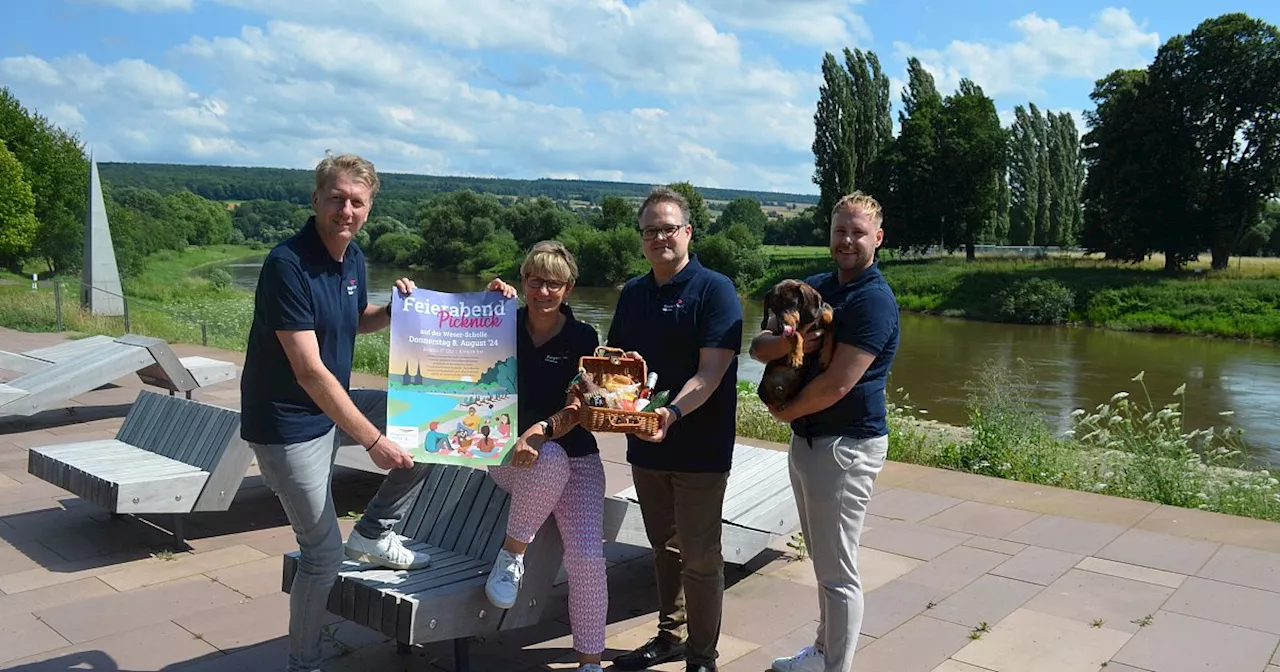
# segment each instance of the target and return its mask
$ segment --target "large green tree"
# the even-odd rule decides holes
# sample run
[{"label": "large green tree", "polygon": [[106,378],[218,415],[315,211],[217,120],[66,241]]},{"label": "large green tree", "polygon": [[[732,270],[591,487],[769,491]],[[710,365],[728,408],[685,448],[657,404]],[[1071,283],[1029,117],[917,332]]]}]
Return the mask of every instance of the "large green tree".
[{"label": "large green tree", "polygon": [[39,224],[34,215],[35,200],[30,187],[23,174],[23,167],[14,154],[10,152],[4,142],[0,139],[0,263],[14,271],[20,270],[21,260],[34,245]]},{"label": "large green tree", "polygon": [[902,93],[903,107],[899,114],[900,133],[886,151],[888,182],[884,198],[888,212],[885,221],[886,245],[902,249],[922,249],[941,243],[946,203],[937,195],[941,177],[939,146],[942,127],[943,98],[938,91],[933,77],[915,57],[908,59],[908,82]]},{"label": "large green tree", "polygon": [[851,98],[854,115],[853,137],[854,149],[854,168],[852,188],[874,193],[882,179],[880,163],[883,150],[893,140],[892,107],[889,79],[883,71],[878,57],[874,52],[844,49],[847,70],[852,83]]},{"label": "large green tree", "polygon": [[1014,110],[1015,118],[1010,130],[1009,176],[1011,201],[1009,243],[1013,245],[1034,245],[1037,239],[1037,216],[1041,194],[1041,176],[1040,169],[1043,155],[1037,128],[1041,117],[1038,107],[1033,103],[1027,106],[1017,105]]},{"label": "large green tree", "polygon": [[999,120],[994,103],[977,84],[966,78],[961,80],[957,93],[946,98],[943,105],[938,164],[941,169],[938,194],[947,204],[943,234],[943,245],[950,250],[964,247],[967,260],[975,260],[976,246],[991,230],[996,221],[1001,197],[1000,176],[1006,169],[1007,135]]},{"label": "large green tree", "polygon": [[168,195],[165,199],[176,225],[186,233],[186,242],[192,245],[211,245],[224,244],[231,241],[233,228],[231,215],[224,204],[209,200],[185,190]]},{"label": "large green tree", "polygon": [[1082,220],[1080,200],[1084,177],[1079,135],[1070,113],[1042,113],[1035,104],[1015,107],[1015,120],[1010,130],[1009,172],[1011,209],[1008,242],[1015,245],[1064,246],[1073,245],[1078,238]]},{"label": "large green tree", "polygon": [[569,226],[581,221],[579,217],[572,212],[558,206],[550,199],[543,196],[529,200],[522,200],[506,208],[501,214],[500,225],[512,233],[519,249],[526,251],[539,241],[552,239]]},{"label": "large green tree", "polygon": [[763,211],[759,202],[751,198],[743,197],[729,202],[711,227],[711,233],[718,233],[728,229],[736,224],[740,224],[758,240],[763,239],[769,220]]},{"label": "large green tree", "polygon": [[1204,21],[1188,35],[1173,37],[1162,46],[1150,68],[1150,82],[1160,99],[1180,122],[1175,129],[1187,134],[1185,144],[1193,149],[1199,167],[1198,186],[1201,213],[1208,228],[1208,243],[1214,269],[1226,268],[1229,258],[1260,217],[1266,200],[1280,191],[1280,32],[1276,27],[1242,13],[1229,13]]},{"label": "large green tree", "polygon": [[418,226],[421,238],[425,243],[422,247],[422,260],[436,270],[453,270],[460,262],[477,253],[482,243],[492,234],[497,233],[502,207],[495,196],[466,190],[438,195],[425,205],[419,215]]},{"label": "large green tree", "polygon": [[601,213],[593,220],[593,224],[597,229],[604,230],[621,227],[633,228],[637,226],[637,207],[621,196],[610,195],[603,198],[601,202]]},{"label": "large green tree", "polygon": [[0,86],[0,137],[23,166],[23,173],[35,199],[34,213],[39,225],[31,255],[41,258],[52,272],[65,272],[77,270],[82,261],[83,228],[88,184],[88,164],[80,139],[53,124],[45,117],[27,110],[7,88]]},{"label": "large green tree", "polygon": [[814,221],[829,221],[832,208],[839,198],[855,189],[877,190],[885,180],[881,154],[892,140],[892,124],[889,82],[875,53],[847,49],[843,51],[845,62],[842,66],[834,54],[826,53],[821,66],[823,79],[814,117],[815,137],[812,147],[815,159],[814,183],[819,187],[820,195]]},{"label": "large green tree", "polygon": [[1084,224],[1080,243],[1091,252],[1103,252],[1108,259],[1135,262],[1144,260],[1152,251],[1163,252],[1166,270],[1174,271],[1197,256],[1202,247],[1204,229],[1197,212],[1197,161],[1179,119],[1150,85],[1146,70],[1117,70],[1097,82],[1091,96],[1097,108],[1084,113],[1091,129],[1084,137],[1082,151],[1088,170],[1083,192]]},{"label": "large green tree", "polygon": [[711,222],[710,215],[703,196],[691,182],[683,181],[666,185],[671,189],[682,195],[688,203],[690,211],[690,222],[695,234],[705,234],[709,231]]}]

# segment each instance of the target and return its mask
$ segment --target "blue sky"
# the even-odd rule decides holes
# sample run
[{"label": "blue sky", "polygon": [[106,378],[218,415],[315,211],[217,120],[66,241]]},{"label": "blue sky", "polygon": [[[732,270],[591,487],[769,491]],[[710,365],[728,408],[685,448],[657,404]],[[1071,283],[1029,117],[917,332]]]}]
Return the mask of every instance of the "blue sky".
[{"label": "blue sky", "polygon": [[1220,12],[1239,11],[1280,24],[1280,5],[1271,0],[1244,0],[1216,10],[1207,2],[1138,0],[1117,4],[1094,2],[859,0],[283,0],[46,0],[8,3],[0,33],[0,81],[27,105],[82,136],[100,160],[310,167],[328,150],[361,152],[385,171],[518,177],[565,177],[657,183],[688,179],[699,185],[812,193],[812,117],[823,51],[855,47],[876,51],[891,79],[896,106],[908,57],[915,54],[934,73],[945,96],[968,76],[992,96],[1006,124],[1015,105],[1032,102],[1045,109],[1071,112],[1082,130],[1094,80],[1119,67],[1143,67],[1165,40]]}]

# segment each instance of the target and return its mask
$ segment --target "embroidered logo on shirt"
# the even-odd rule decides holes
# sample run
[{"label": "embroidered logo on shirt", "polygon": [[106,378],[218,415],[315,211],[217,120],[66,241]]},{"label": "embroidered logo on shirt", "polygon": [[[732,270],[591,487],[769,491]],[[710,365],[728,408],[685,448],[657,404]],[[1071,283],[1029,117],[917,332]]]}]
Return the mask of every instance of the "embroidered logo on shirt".
[{"label": "embroidered logo on shirt", "polygon": [[356,290],[357,280],[353,278],[349,280],[349,283],[347,287],[347,292],[348,296],[353,296]]}]

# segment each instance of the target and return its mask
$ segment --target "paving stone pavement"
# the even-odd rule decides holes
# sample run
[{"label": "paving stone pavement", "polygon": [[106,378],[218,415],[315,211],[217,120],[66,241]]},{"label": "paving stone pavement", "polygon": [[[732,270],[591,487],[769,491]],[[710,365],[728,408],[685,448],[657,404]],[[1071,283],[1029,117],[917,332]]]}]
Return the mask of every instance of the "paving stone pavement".
[{"label": "paving stone pavement", "polygon": [[[867,607],[855,672],[1280,672],[1280,525],[890,462],[876,485],[860,555]],[[279,505],[252,468],[229,513],[193,515],[186,528],[192,551],[167,555],[168,533],[138,518],[111,518],[99,509],[26,473],[27,447],[113,436],[142,383],[127,377],[33,418],[0,418],[0,670],[241,672],[280,671],[286,646],[288,596],[280,589],[281,555],[297,548]],[[813,568],[782,540],[744,567],[728,566],[720,668],[729,672],[766,671],[772,659],[811,643],[818,614]],[[472,647],[475,671],[574,670],[563,583],[554,594],[553,618],[530,628],[501,634]],[[657,624],[649,553],[611,547],[607,660],[651,637]],[[326,672],[375,670],[452,671],[449,644],[420,647],[401,657],[387,637],[334,616],[328,630]],[[338,511],[360,510],[377,487],[377,475],[340,469],[333,482]],[[610,493],[630,486],[623,446],[616,436],[601,436]],[[20,351],[61,341],[64,336],[0,330],[0,349]],[[237,380],[196,392],[199,400],[238,409]],[[176,344],[177,352],[243,361],[237,353]],[[384,386],[385,379],[357,374],[355,385]],[[656,669],[683,670],[678,663]]]}]

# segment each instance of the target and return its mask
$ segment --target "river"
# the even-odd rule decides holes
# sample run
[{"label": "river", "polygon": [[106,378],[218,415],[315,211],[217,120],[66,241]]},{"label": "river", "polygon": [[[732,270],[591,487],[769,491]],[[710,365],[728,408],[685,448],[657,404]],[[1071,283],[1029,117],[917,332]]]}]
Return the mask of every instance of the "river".
[{"label": "river", "polygon": [[[1140,371],[1156,405],[1176,401],[1172,393],[1179,385],[1186,384],[1186,420],[1189,428],[1230,425],[1243,429],[1253,451],[1280,467],[1280,348],[1276,344],[1156,334],[1116,332],[1097,329],[996,324],[906,313],[902,315],[901,345],[893,367],[890,389],[902,388],[916,407],[926,410],[929,418],[945,423],[966,424],[968,387],[992,361],[1010,364],[1021,359],[1031,365],[1036,384],[1029,400],[1060,430],[1068,429],[1071,412],[1077,408],[1091,409],[1122,389],[1141,398],[1141,388],[1130,380]],[[602,337],[606,335],[618,292],[612,288],[577,287],[569,300],[579,318],[596,326]],[[486,283],[483,279],[416,270],[407,274],[421,287],[454,292],[482,290]],[[744,300],[744,344],[739,366],[739,379],[757,382],[763,366],[745,354],[749,339],[756,333],[762,311],[758,300]],[[369,266],[369,285],[387,289],[370,293],[372,302],[386,303],[394,280],[405,273],[394,268]],[[258,259],[248,259],[226,266],[237,286],[251,290],[257,282]],[[1235,412],[1229,419],[1218,415],[1223,411]]]}]

